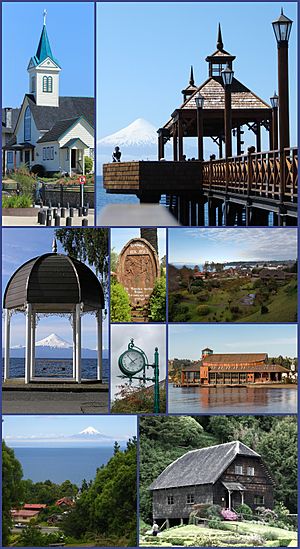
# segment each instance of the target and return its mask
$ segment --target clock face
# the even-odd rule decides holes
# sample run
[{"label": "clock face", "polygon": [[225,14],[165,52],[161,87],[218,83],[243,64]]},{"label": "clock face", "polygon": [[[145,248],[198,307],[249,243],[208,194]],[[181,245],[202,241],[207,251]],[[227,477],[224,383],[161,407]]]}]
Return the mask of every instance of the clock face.
[{"label": "clock face", "polygon": [[144,356],[138,350],[130,349],[126,351],[121,356],[119,360],[119,365],[122,371],[127,374],[133,375],[142,370],[144,366]]}]

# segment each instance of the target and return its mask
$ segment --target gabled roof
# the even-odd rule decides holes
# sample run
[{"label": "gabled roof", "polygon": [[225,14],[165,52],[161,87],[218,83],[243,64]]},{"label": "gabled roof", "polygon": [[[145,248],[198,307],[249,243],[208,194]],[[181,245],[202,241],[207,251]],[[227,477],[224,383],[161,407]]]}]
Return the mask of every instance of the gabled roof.
[{"label": "gabled roof", "polygon": [[67,96],[63,97],[59,97],[59,107],[37,106],[35,101],[35,97],[30,94],[26,94],[25,98],[27,98],[29,106],[37,128],[39,130],[50,130],[56,122],[62,121],[83,116],[93,128],[95,124],[94,119],[94,98],[90,97],[71,97]]},{"label": "gabled roof", "polygon": [[38,143],[41,143],[51,141],[57,141],[61,135],[65,133],[69,128],[73,126],[80,117],[74,117],[76,118],[72,118],[64,120],[60,120],[54,124],[50,130],[41,137],[38,141]]},{"label": "gabled roof", "polygon": [[176,487],[210,484],[214,484],[237,456],[248,456],[260,459],[260,455],[239,441],[234,441],[224,444],[222,444],[188,452],[176,460],[167,467],[149,487],[150,490],[157,490]]},{"label": "gabled roof", "polygon": [[46,25],[44,24],[40,38],[36,54],[31,59],[32,62],[34,66],[38,65],[46,59],[50,58],[59,68],[60,66],[56,58],[53,56],[48,36],[47,34]]},{"label": "gabled roof", "polygon": [[205,356],[202,361],[204,365],[211,364],[230,364],[247,363],[251,363],[264,362],[268,357],[267,353],[235,353],[227,354],[219,353],[216,353]]}]

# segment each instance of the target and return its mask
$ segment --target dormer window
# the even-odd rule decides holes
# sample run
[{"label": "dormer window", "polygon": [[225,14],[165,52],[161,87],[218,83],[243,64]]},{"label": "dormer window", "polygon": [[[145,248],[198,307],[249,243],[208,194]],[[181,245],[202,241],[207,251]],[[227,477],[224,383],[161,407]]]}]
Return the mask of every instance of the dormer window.
[{"label": "dormer window", "polygon": [[52,93],[53,89],[53,80],[52,76],[44,76],[43,79],[43,85],[42,83],[43,88],[43,92],[48,93]]},{"label": "dormer window", "polygon": [[221,71],[226,68],[226,65],[220,64],[212,64],[211,71],[211,75],[214,76],[221,76]]},{"label": "dormer window", "polygon": [[31,139],[31,112],[29,106],[26,107],[24,118],[24,141],[30,141]]}]

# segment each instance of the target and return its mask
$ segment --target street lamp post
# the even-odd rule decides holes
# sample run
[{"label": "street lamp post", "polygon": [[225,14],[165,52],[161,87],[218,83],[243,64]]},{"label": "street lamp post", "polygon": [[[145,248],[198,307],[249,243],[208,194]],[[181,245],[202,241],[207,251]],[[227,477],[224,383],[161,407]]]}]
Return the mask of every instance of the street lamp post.
[{"label": "street lamp post", "polygon": [[278,83],[279,105],[279,138],[280,150],[290,147],[289,126],[289,97],[288,74],[288,43],[291,31],[292,24],[292,20],[285,16],[282,8],[281,13],[278,19],[272,22],[272,24],[276,39],[278,48]]},{"label": "street lamp post", "polygon": [[234,72],[227,64],[226,68],[221,71],[222,78],[225,92],[225,106],[224,115],[225,137],[225,144],[226,158],[232,156],[232,138],[231,134],[232,128],[232,122],[231,99],[231,88]]},{"label": "street lamp post", "polygon": [[273,151],[278,149],[278,100],[279,100],[278,96],[275,91],[274,94],[270,99],[271,104],[272,108],[272,132],[273,138],[272,147]]},{"label": "street lamp post", "polygon": [[203,114],[204,98],[199,91],[198,93],[195,97],[195,101],[197,109],[197,127],[198,147],[198,160],[203,161]]}]

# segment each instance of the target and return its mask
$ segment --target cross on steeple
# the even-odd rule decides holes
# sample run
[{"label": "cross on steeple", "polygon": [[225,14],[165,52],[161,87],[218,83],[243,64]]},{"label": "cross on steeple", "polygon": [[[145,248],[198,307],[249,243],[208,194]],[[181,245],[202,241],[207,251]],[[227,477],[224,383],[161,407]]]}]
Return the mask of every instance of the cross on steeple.
[{"label": "cross on steeple", "polygon": [[43,14],[43,25],[46,26],[46,21],[47,11],[48,10],[44,9]]}]

